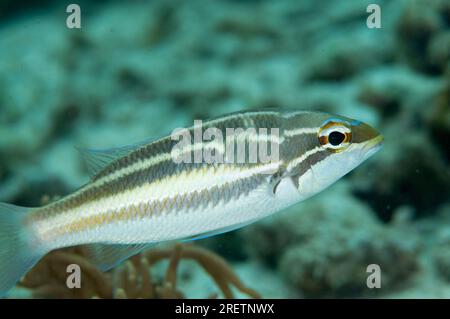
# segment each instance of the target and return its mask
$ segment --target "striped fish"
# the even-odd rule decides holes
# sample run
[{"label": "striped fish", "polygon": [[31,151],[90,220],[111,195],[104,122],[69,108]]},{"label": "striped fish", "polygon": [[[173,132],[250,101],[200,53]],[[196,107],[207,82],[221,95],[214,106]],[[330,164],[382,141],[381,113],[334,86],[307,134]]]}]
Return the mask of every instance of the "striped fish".
[{"label": "striped fish", "polygon": [[[316,112],[298,111],[253,111],[233,114],[205,122],[201,127],[201,134],[213,127],[224,136],[229,128],[255,129],[248,134],[237,135],[234,140],[241,138],[245,146],[244,161],[175,161],[174,151],[192,158],[193,152],[209,150],[213,155],[224,155],[224,148],[231,142],[212,139],[183,145],[172,135],[132,147],[85,151],[88,161],[95,172],[90,182],[73,193],[59,200],[40,208],[26,208],[0,203],[0,294],[4,294],[40,259],[51,250],[81,244],[87,245],[90,249],[92,260],[102,269],[106,270],[155,243],[174,240],[192,240],[226,232],[247,225],[314,195],[336,181],[357,166],[380,148],[383,138],[376,130],[361,122],[339,116]],[[269,161],[260,159],[250,162],[250,144],[263,141],[270,142],[270,153],[278,155]],[[195,135],[199,127],[186,128],[187,133]],[[261,128],[267,129],[263,134]]]}]

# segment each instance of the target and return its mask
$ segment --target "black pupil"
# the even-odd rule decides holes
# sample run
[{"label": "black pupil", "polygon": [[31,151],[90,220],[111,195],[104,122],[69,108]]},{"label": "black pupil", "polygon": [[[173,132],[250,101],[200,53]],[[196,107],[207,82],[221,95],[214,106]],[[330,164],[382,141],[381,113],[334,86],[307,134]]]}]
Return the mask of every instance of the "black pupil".
[{"label": "black pupil", "polygon": [[334,131],[329,134],[329,143],[334,146],[338,146],[339,145],[344,141],[345,137],[346,136],[342,133],[337,131]]}]

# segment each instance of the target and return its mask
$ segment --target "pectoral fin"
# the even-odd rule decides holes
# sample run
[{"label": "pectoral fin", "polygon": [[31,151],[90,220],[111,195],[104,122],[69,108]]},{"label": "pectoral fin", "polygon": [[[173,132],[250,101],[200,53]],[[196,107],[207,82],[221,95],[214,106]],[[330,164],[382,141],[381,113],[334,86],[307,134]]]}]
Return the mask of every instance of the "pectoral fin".
[{"label": "pectoral fin", "polygon": [[292,182],[295,186],[296,189],[299,189],[299,175],[294,175],[290,177],[292,181]]}]

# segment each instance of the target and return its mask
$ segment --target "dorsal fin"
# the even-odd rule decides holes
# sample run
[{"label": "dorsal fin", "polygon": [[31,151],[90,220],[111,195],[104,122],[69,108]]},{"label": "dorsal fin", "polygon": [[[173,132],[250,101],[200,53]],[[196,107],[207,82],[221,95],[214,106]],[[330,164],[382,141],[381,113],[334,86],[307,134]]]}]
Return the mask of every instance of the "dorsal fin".
[{"label": "dorsal fin", "polygon": [[133,148],[124,147],[105,149],[93,149],[76,147],[80,153],[86,165],[91,178],[95,177],[98,173],[115,160],[128,154],[137,148],[133,149]]},{"label": "dorsal fin", "polygon": [[123,157],[147,144],[148,144],[158,139],[155,138],[150,138],[135,144],[119,147],[99,149],[90,148],[76,147],[80,153],[87,167],[89,173],[92,179],[101,171],[107,166],[117,159]]}]

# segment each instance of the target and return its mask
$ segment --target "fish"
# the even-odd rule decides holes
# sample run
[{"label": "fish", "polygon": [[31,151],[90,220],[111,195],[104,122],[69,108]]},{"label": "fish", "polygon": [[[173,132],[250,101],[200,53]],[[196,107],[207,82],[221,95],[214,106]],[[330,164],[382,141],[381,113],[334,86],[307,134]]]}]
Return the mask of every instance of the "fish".
[{"label": "fish", "polygon": [[[0,295],[5,295],[46,253],[59,248],[80,245],[87,247],[91,261],[105,272],[131,256],[162,242],[195,240],[220,234],[246,226],[304,200],[320,192],[341,178],[379,150],[383,142],[383,136],[368,124],[342,116],[320,112],[289,110],[256,110],[229,114],[194,125],[185,129],[174,130],[170,135],[134,145],[109,149],[80,149],[92,173],[90,181],[69,195],[41,207],[29,208],[0,203]],[[255,146],[266,146],[266,156],[254,156]],[[239,134],[228,134],[235,129],[240,130]]]}]

